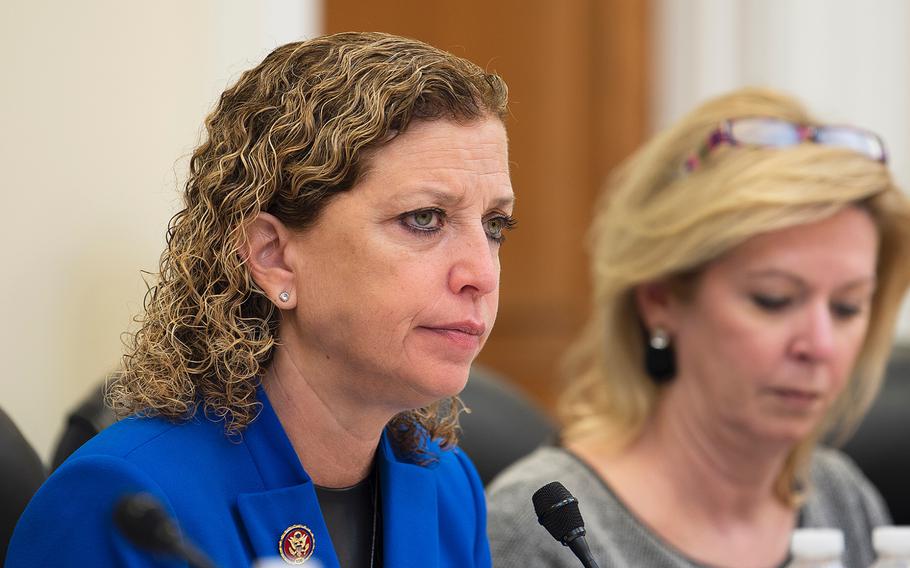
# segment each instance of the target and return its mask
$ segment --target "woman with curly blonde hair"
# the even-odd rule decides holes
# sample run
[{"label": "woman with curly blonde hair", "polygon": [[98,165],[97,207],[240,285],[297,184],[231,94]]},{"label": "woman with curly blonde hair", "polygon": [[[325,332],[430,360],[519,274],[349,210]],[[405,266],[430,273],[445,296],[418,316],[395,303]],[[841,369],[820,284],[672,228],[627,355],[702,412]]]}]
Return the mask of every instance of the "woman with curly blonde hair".
[{"label": "woman with curly blonde hair", "polygon": [[279,556],[292,565],[316,559],[325,567],[490,566],[483,491],[473,465],[455,446],[460,389],[495,320],[498,300],[500,242],[513,221],[505,128],[507,90],[501,79],[464,60],[417,41],[379,33],[344,33],[279,47],[228,89],[206,121],[207,138],[192,156],[183,209],[172,220],[157,282],[149,290],[140,327],[108,394],[115,409],[130,417],[109,428],[72,456],[40,490],[21,519],[10,548],[10,565],[151,565],[158,560],[112,526],[113,511],[129,512],[135,493],[150,493],[178,523],[183,535],[221,566],[248,566],[254,559]]},{"label": "woman with curly blonde hair", "polygon": [[548,481],[559,478],[579,500],[591,549],[600,565],[663,568],[780,566],[786,560],[791,532],[798,527],[832,527],[844,531],[846,566],[860,568],[872,564],[871,528],[889,522],[881,497],[846,456],[819,445],[821,439],[849,434],[875,397],[890,350],[898,308],[910,282],[910,201],[892,181],[883,144],[877,135],[857,127],[818,123],[796,100],[772,91],[750,88],[709,100],[643,146],[610,179],[592,230],[594,299],[590,321],[567,361],[568,383],[561,405],[564,426],[560,447],[542,448],[494,481],[489,493],[491,547],[497,567],[574,567],[576,560],[555,541],[539,538],[526,496]]}]

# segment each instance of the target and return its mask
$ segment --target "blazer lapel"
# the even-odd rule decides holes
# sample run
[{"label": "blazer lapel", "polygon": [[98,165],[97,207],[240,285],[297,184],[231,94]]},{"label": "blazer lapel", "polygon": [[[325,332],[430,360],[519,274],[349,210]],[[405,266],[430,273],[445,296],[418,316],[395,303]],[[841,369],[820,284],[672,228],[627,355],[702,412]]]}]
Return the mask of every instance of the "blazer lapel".
[{"label": "blazer lapel", "polygon": [[[263,483],[262,491],[239,494],[237,500],[239,516],[256,558],[278,557],[283,539],[290,528],[299,525],[311,531],[313,548],[312,557],[318,559],[324,568],[339,568],[339,562],[321,512],[313,483],[302,467],[264,391],[260,387],[257,399],[264,405],[260,414],[244,433],[244,443],[256,465]],[[437,482],[432,467],[425,467],[398,459],[385,432],[381,439],[378,455],[383,525],[383,547],[384,565],[397,568],[426,568],[439,566],[439,531]],[[299,535],[308,536],[303,530],[295,529]]]},{"label": "blazer lapel", "polygon": [[[238,510],[256,557],[262,559],[281,555],[280,547],[284,546],[286,554],[290,559],[299,558],[318,559],[324,568],[339,568],[339,563],[329,534],[323,519],[312,483],[308,482],[303,484],[255,494],[242,494],[238,496]],[[293,547],[292,540],[301,541],[296,557],[288,547]]]},{"label": "blazer lapel", "polygon": [[268,558],[280,556],[280,546],[287,545],[289,537],[299,544],[298,551],[303,555],[310,554],[322,563],[323,568],[339,568],[339,562],[321,512],[313,483],[304,470],[288,438],[262,387],[257,394],[263,410],[244,432],[243,439],[262,481],[262,491],[238,494],[237,509],[255,558]]},{"label": "blazer lapel", "polygon": [[436,479],[431,469],[403,461],[398,460],[385,432],[380,443],[379,459],[383,526],[383,546],[384,565],[399,568],[424,568],[439,566],[439,523],[437,511],[438,500]]}]

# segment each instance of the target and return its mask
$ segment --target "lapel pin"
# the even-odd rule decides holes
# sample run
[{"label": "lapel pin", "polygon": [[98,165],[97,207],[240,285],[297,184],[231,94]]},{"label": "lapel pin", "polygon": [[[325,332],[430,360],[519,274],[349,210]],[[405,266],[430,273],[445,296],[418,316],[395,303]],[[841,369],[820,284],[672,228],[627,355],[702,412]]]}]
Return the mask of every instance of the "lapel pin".
[{"label": "lapel pin", "polygon": [[279,550],[281,558],[288,564],[297,565],[305,563],[312,555],[315,549],[315,539],[311,530],[307,527],[303,525],[292,525],[285,530],[279,541]]}]

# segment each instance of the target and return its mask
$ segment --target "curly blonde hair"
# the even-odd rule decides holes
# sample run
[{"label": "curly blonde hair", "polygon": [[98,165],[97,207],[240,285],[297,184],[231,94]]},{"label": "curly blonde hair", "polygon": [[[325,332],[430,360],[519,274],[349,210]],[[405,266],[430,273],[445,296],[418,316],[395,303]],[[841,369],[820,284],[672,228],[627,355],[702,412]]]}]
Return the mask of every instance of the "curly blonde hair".
[{"label": "curly blonde hair", "polygon": [[[185,207],[171,219],[156,283],[148,288],[139,330],[131,336],[121,372],[108,386],[108,401],[118,414],[160,415],[177,420],[191,418],[200,407],[207,417],[224,421],[227,435],[238,435],[258,414],[256,388],[274,352],[279,318],[275,306],[255,284],[241,255],[249,223],[265,210],[294,230],[309,228],[332,197],[353,187],[369,165],[368,151],[393,139],[415,120],[451,120],[467,122],[490,116],[503,120],[507,112],[507,88],[502,79],[465,60],[418,41],[380,33],[343,33],[280,46],[224,92],[206,122],[207,138],[193,153],[184,195]],[[419,454],[424,437],[439,440],[444,448],[456,443],[460,402],[455,398],[397,415],[388,428],[400,452]]]},{"label": "curly blonde hair", "polygon": [[871,214],[880,236],[877,264],[877,282],[866,338],[853,367],[853,377],[814,434],[794,448],[776,481],[775,496],[783,503],[796,506],[807,488],[805,467],[817,441],[828,432],[846,437],[861,419],[877,393],[892,342],[898,308],[910,282],[910,202],[893,181],[886,165],[851,151],[817,144],[803,144],[784,149],[741,146],[719,148],[700,170],[681,176],[682,164],[722,120],[747,116],[769,116],[804,124],[818,124],[797,100],[771,90],[745,88],[706,102],[642,147],[609,180],[591,231],[594,307],[588,325],[564,361],[568,382],[559,406],[567,441],[598,435],[620,448],[635,438],[654,412],[663,391],[647,374],[643,364],[647,338],[634,298],[634,289],[645,282],[668,281],[683,298],[703,267],[752,236],[826,218],[846,207],[860,206]]}]

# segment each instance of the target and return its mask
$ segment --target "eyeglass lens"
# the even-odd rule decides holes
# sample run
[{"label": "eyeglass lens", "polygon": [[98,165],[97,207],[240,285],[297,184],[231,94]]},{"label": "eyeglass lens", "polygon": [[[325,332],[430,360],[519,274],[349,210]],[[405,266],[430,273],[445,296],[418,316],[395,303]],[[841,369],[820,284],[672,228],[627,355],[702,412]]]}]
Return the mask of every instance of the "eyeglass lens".
[{"label": "eyeglass lens", "polygon": [[817,132],[816,139],[818,143],[834,146],[847,148],[859,153],[864,154],[878,160],[882,159],[883,155],[883,149],[879,140],[874,136],[869,133],[850,128],[840,127],[820,127]]},{"label": "eyeglass lens", "polygon": [[767,146],[786,146],[798,144],[800,140],[800,128],[791,123],[773,119],[742,119],[731,121],[731,132],[733,139],[740,143]]}]

